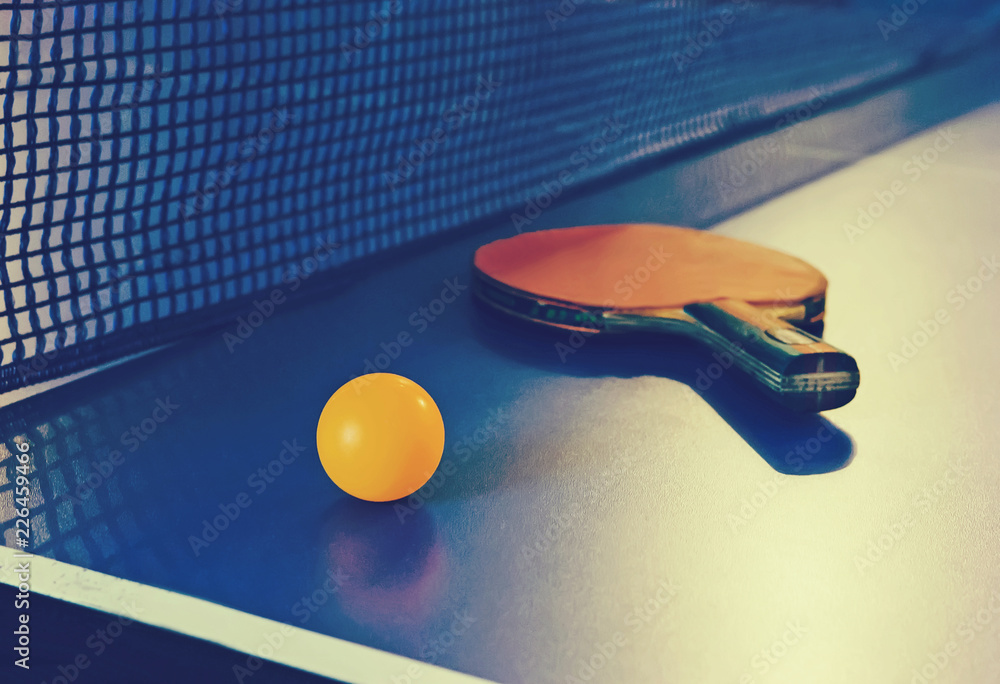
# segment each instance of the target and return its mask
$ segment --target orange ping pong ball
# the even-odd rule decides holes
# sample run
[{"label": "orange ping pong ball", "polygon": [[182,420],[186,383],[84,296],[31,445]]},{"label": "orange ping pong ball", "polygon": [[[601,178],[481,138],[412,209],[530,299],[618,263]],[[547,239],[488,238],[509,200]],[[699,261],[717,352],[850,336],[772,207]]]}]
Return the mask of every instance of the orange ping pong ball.
[{"label": "orange ping pong ball", "polygon": [[442,416],[431,396],[415,382],[399,375],[375,372],[352,379],[335,392],[323,408],[317,427],[317,448],[321,462],[327,474],[337,486],[354,497],[369,501],[391,501],[409,496],[422,487],[437,469],[443,454],[445,436]]}]

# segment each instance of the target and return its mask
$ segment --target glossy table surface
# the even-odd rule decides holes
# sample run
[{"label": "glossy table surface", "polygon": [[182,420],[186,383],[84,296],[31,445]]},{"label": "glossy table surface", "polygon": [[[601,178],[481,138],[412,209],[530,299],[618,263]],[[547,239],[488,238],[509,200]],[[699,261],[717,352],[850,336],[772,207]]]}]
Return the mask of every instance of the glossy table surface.
[{"label": "glossy table surface", "polygon": [[[349,681],[420,681],[428,663],[496,682],[712,682],[1000,682],[1000,303],[1000,105],[987,105],[871,155],[856,138],[837,146],[835,130],[787,141],[782,164],[838,160],[845,167],[718,224],[714,231],[789,252],[818,266],[830,280],[825,337],[857,358],[863,382],[853,403],[821,416],[790,416],[764,402],[745,381],[694,345],[668,338],[588,339],[578,346],[566,334],[511,324],[476,305],[468,290],[470,255],[483,242],[515,233],[509,223],[413,254],[321,297],[277,308],[254,329],[226,328],[8,406],[4,444],[27,436],[35,459],[32,500],[34,553],[66,563],[37,571],[71,573],[71,565],[234,609],[221,624],[167,624],[232,645],[243,619],[256,616],[322,635],[308,663],[278,648],[273,659]],[[314,450],[315,423],[328,396],[368,365],[417,380],[434,397],[446,419],[445,465],[422,496],[394,506],[350,501],[327,480]],[[699,200],[699,160],[552,207],[531,228],[614,221],[711,222]],[[339,639],[402,656],[353,669]],[[14,544],[8,488],[1,504],[7,547]],[[657,195],[649,186],[675,179]],[[250,633],[247,651],[264,638]]]}]

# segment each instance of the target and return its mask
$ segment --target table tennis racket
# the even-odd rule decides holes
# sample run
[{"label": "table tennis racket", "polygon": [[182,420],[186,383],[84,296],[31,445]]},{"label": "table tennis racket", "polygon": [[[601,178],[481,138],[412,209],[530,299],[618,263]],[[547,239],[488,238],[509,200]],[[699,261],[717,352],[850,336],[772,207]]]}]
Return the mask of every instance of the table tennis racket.
[{"label": "table tennis racket", "polygon": [[855,359],[797,326],[823,321],[827,281],[821,272],[799,259],[777,251],[705,231],[652,224],[623,224],[576,227],[525,233],[479,247],[474,258],[474,290],[479,299],[506,314],[550,326],[588,333],[662,332],[693,337],[720,354],[731,354],[734,366],[747,373],[769,397],[789,409],[814,412],[840,407],[854,398],[860,377]]}]

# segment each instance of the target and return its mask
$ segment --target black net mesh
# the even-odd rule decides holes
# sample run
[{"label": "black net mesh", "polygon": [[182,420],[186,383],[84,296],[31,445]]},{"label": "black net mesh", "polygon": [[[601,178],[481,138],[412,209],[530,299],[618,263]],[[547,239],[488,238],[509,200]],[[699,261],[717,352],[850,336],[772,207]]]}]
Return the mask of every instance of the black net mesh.
[{"label": "black net mesh", "polygon": [[655,154],[788,113],[821,99],[898,75],[983,38],[996,10],[982,1],[931,3],[688,1],[613,3],[594,0],[465,3],[457,0],[392,0],[385,2],[234,0],[0,2],[0,27],[10,27],[0,59],[2,117],[0,391],[84,368],[229,320],[258,297],[304,291],[343,265],[490,217],[504,216],[516,231],[530,229],[532,218],[564,189]]}]

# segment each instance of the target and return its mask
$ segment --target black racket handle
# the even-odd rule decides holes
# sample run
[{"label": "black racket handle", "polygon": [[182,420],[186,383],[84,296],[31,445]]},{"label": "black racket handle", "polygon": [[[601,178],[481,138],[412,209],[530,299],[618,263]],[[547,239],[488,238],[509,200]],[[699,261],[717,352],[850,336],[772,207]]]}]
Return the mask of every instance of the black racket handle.
[{"label": "black racket handle", "polygon": [[747,303],[734,300],[721,300],[713,302],[688,305],[683,310],[705,328],[703,339],[720,354],[730,354],[733,364],[752,378],[765,394],[778,403],[795,411],[816,412],[843,406],[855,396],[861,378],[855,359],[843,351],[779,318],[765,315],[761,310]]}]

